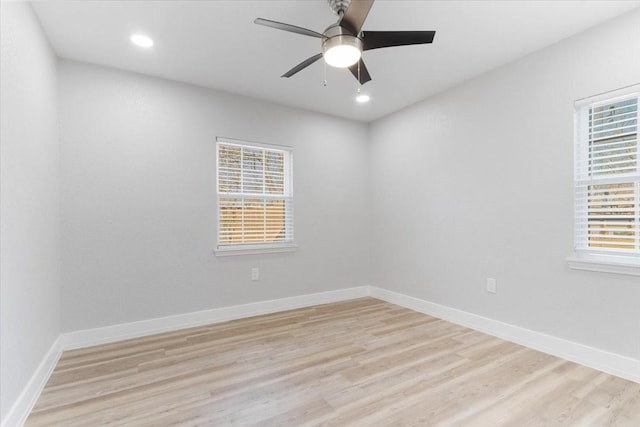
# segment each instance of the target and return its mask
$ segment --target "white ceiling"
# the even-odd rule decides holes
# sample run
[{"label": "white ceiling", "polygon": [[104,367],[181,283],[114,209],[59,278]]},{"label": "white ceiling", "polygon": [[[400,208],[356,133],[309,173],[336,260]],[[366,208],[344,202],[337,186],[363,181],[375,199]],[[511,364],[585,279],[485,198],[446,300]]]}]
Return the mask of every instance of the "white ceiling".
[{"label": "white ceiling", "polygon": [[[320,40],[253,24],[253,20],[258,17],[289,23],[321,32],[336,20],[325,0],[275,1],[68,1],[34,2],[35,10],[54,49],[60,57],[123,69],[190,83],[278,103],[363,121],[375,120],[436,93],[640,6],[640,1],[423,1],[376,0],[362,30],[436,30],[434,44],[381,49],[365,52],[363,57],[373,79],[362,90],[371,95],[371,102],[365,105],[354,102],[357,81],[348,71],[327,67],[328,87],[323,86],[323,61],[319,61],[289,79],[279,77],[296,64],[320,51]],[[146,52],[130,44],[129,37],[133,32],[143,32],[154,38],[155,46]]]}]

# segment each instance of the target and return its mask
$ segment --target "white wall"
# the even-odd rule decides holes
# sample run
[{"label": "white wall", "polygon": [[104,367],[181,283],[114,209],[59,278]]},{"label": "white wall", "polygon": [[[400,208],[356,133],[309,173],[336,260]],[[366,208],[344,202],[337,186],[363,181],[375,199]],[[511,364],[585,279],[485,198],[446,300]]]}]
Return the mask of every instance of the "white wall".
[{"label": "white wall", "polygon": [[29,4],[1,2],[1,70],[1,99],[0,114],[1,128],[0,251],[2,255],[0,268],[1,380],[0,420],[4,418],[60,332],[59,313],[60,303],[59,240],[59,149],[57,133],[56,78],[56,60]]},{"label": "white wall", "polygon": [[[331,290],[367,284],[369,218],[367,208],[368,156],[368,129],[366,125],[150,77],[67,61],[60,61],[60,111],[62,162],[62,224],[63,330],[71,331],[220,307]],[[215,140],[216,135],[294,147],[295,236],[300,248],[295,253],[217,257],[212,252],[215,239]],[[261,281],[250,281],[250,268],[260,267]]]},{"label": "white wall", "polygon": [[[373,284],[409,295],[634,358],[640,359],[640,281],[637,277],[569,270],[564,259],[573,252],[572,202],[573,100],[636,83],[640,81],[640,11],[636,11],[512,63],[374,123],[371,130],[372,248]],[[497,295],[486,293],[485,278],[497,278]]]}]

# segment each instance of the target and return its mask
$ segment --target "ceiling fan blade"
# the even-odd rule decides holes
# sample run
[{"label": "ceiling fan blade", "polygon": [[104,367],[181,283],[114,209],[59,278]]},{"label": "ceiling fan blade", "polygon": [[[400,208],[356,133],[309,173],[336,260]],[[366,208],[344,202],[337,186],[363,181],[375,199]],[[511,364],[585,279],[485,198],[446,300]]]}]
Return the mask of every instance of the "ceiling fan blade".
[{"label": "ceiling fan blade", "polygon": [[323,54],[319,52],[319,54],[313,56],[300,63],[284,74],[280,77],[286,77],[288,78],[292,76],[307,67],[315,62],[321,58],[322,58]]},{"label": "ceiling fan blade", "polygon": [[397,46],[432,43],[435,35],[435,31],[364,31],[362,34],[363,46],[363,50],[367,50]]},{"label": "ceiling fan blade", "polygon": [[[360,59],[359,62],[349,67],[349,69],[353,75],[357,80],[359,79],[360,84],[363,85],[372,79],[362,59]],[[360,70],[357,70],[359,66]]]},{"label": "ceiling fan blade", "polygon": [[352,0],[343,17],[340,22],[340,26],[345,28],[352,32],[353,35],[357,35],[360,31],[374,1],[375,0]]},{"label": "ceiling fan blade", "polygon": [[304,28],[288,24],[261,18],[254,19],[254,24],[262,25],[285,31],[291,32],[318,38],[322,38],[323,35],[314,31]]}]

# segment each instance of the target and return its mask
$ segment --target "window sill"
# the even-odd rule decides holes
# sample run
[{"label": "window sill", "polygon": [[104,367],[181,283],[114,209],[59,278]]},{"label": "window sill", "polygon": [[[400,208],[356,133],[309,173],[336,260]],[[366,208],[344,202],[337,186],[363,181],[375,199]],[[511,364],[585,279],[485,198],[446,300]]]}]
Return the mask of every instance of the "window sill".
[{"label": "window sill", "polygon": [[216,256],[224,256],[247,255],[270,253],[296,252],[298,246],[294,243],[283,243],[281,244],[253,245],[218,246],[213,251]]},{"label": "window sill", "polygon": [[601,272],[628,275],[640,276],[640,259],[627,257],[603,256],[581,256],[573,255],[566,258],[570,269]]}]

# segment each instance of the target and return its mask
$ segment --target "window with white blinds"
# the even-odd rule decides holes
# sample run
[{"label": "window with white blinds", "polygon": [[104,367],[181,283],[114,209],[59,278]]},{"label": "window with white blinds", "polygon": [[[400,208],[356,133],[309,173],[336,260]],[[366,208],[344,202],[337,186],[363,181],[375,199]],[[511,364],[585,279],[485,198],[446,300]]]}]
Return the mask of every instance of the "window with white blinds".
[{"label": "window with white blinds", "polygon": [[638,133],[640,85],[576,103],[575,126],[575,253],[608,257],[622,257],[636,261],[640,260],[640,154]]},{"label": "window with white blinds", "polygon": [[218,250],[231,249],[261,248],[287,245],[293,243],[293,201],[292,178],[292,152],[286,148],[218,139],[217,144],[217,220],[218,224],[217,245]]}]

